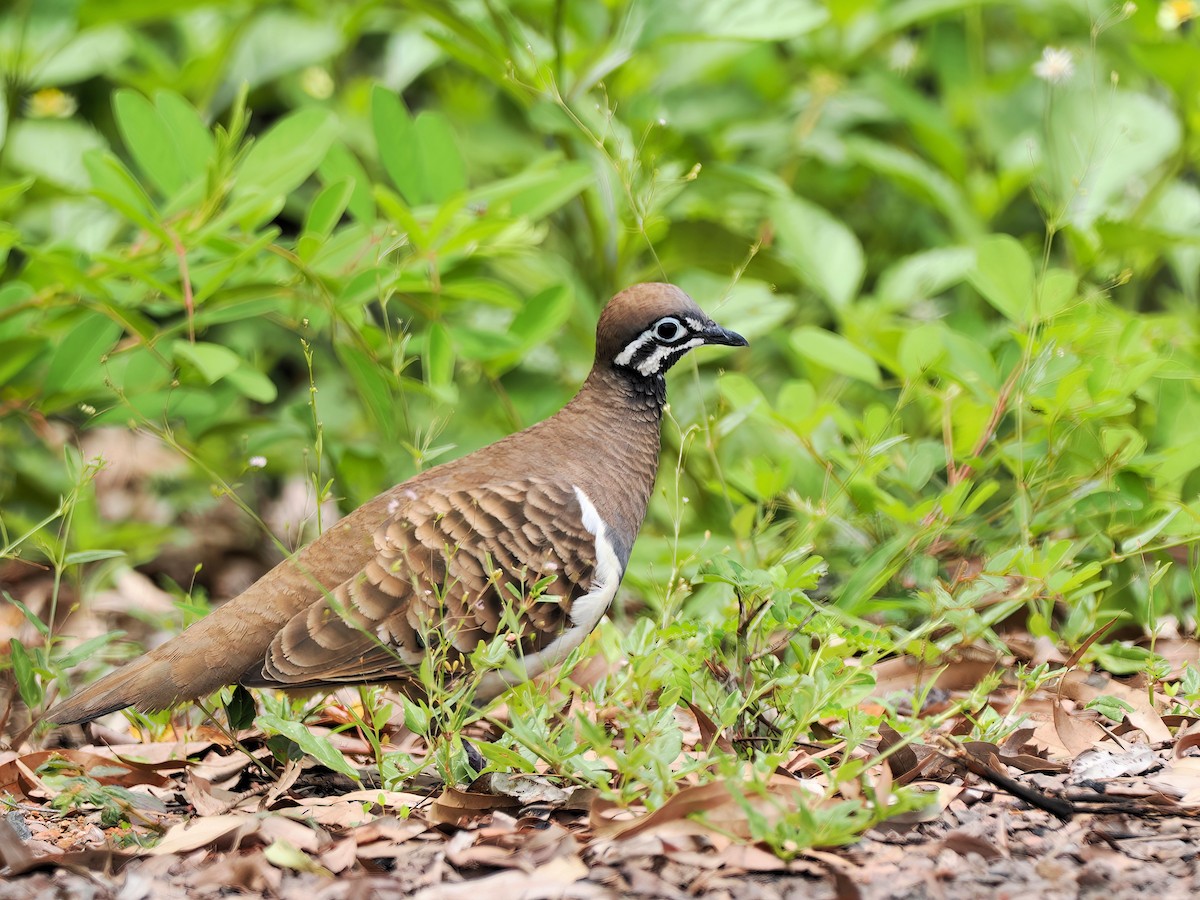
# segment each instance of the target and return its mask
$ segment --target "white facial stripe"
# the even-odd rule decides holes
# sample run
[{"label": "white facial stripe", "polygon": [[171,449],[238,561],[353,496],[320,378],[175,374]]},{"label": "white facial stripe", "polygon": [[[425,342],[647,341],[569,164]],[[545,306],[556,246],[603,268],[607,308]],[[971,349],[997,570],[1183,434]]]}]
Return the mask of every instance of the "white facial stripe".
[{"label": "white facial stripe", "polygon": [[648,329],[637,338],[625,347],[623,351],[615,357],[614,362],[616,365],[627,366],[631,363],[637,352],[641,350],[643,346],[655,340],[653,329]]},{"label": "white facial stripe", "polygon": [[681,344],[659,347],[644,361],[637,366],[637,371],[644,376],[649,376],[657,373],[660,369],[664,360],[673,355],[683,353],[704,343],[703,338],[694,338]]},{"label": "white facial stripe", "polygon": [[689,329],[694,332],[701,332],[704,327],[702,322],[692,317],[685,317],[685,321]]}]

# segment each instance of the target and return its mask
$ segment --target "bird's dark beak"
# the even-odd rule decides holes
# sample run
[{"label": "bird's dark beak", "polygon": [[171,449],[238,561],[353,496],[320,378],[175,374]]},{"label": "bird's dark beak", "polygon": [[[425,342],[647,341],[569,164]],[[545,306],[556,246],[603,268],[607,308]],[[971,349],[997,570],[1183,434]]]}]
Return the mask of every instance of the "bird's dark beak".
[{"label": "bird's dark beak", "polygon": [[748,342],[743,336],[733,331],[725,329],[710,320],[704,329],[703,336],[704,342],[709,345],[722,345],[736,347],[747,346]]}]

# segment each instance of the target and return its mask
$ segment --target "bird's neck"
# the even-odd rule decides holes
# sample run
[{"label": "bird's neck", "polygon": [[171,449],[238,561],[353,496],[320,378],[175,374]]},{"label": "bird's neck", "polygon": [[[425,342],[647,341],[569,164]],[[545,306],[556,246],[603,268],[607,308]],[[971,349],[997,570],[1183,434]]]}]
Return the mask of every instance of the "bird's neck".
[{"label": "bird's neck", "polygon": [[566,419],[564,431],[577,436],[579,457],[575,468],[578,487],[586,493],[610,528],[623,564],[644,518],[657,473],[660,451],[660,428],[665,399],[665,381],[661,376],[633,377],[599,365],[594,367],[575,398],[554,417]]}]

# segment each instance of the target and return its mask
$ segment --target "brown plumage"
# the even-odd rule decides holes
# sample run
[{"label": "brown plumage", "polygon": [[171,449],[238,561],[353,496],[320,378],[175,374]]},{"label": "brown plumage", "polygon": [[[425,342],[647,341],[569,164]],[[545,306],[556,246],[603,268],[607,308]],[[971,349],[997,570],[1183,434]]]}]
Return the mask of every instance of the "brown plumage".
[{"label": "brown plumage", "polygon": [[[500,633],[508,635],[528,677],[557,663],[596,625],[615,593],[643,519],[657,470],[665,371],[692,348],[704,344],[745,345],[745,339],[716,325],[678,287],[643,283],[614,296],[599,317],[595,364],[576,397],[554,416],[466,456],[426,471],[370,500],[238,596],[163,645],[129,663],[50,710],[45,719],[60,724],[86,721],[130,705],[152,711],[206,695],[229,683],[300,691],[352,683],[388,683],[414,691],[414,672],[426,654],[436,652],[446,678],[460,677],[469,667],[468,654]],[[509,670],[485,674],[476,692],[478,701],[490,700],[521,675]]]}]

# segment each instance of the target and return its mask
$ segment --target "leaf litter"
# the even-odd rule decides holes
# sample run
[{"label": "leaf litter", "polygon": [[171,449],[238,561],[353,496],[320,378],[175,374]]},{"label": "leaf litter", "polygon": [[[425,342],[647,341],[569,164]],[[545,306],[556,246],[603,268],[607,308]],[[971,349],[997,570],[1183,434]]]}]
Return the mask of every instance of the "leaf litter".
[{"label": "leaf litter", "polygon": [[[230,889],[249,895],[336,897],[524,897],[819,897],[982,896],[1002,886],[1052,896],[1182,895],[1200,889],[1200,719],[1162,713],[1172,706],[1162,688],[1072,667],[1053,684],[1021,702],[1024,723],[999,743],[962,738],[970,723],[956,715],[914,740],[884,724],[875,739],[854,745],[831,734],[797,750],[765,785],[751,786],[731,776],[696,782],[693,774],[658,808],[616,803],[596,790],[541,774],[491,772],[464,786],[440,786],[425,777],[405,791],[356,786],[311,758],[276,763],[262,733],[242,732],[236,748],[225,738],[0,751],[0,780],[8,811],[0,821],[1,897],[24,897],[50,889],[114,898],[197,896]],[[903,785],[918,791],[927,804],[898,813],[849,846],[794,848],[755,839],[790,811],[867,798],[886,807]],[[923,714],[969,688],[1003,660],[970,658],[931,669],[892,659],[877,666],[877,698],[899,692],[924,697]],[[702,709],[681,706],[690,752],[735,746]],[[118,794],[123,815],[114,825],[91,794],[61,800],[81,779]],[[863,778],[842,782],[832,794],[826,776],[831,763],[848,758],[864,761]],[[339,742],[344,763],[367,776],[372,765],[365,746],[347,737]],[[1013,687],[1002,684],[990,698],[996,711],[1010,710]]]}]

